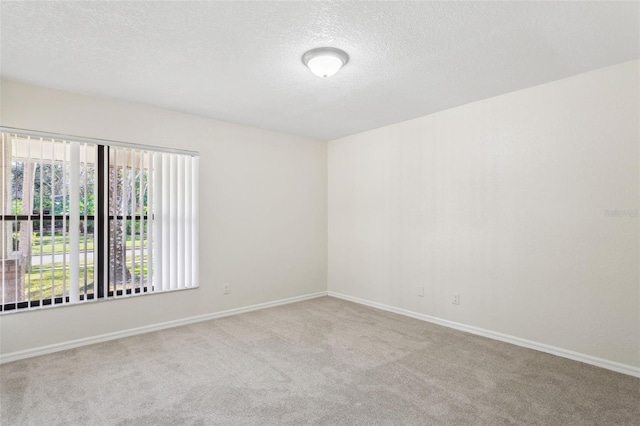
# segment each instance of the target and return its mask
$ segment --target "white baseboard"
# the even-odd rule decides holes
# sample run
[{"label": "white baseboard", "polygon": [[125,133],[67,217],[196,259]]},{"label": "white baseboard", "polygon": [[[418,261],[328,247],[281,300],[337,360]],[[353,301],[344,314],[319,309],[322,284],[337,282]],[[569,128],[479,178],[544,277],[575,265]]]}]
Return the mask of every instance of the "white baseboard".
[{"label": "white baseboard", "polygon": [[238,308],[207,314],[171,321],[115,332],[69,341],[35,348],[4,354],[0,354],[0,364],[6,363],[19,360],[74,348],[121,338],[180,326],[224,317],[277,306],[283,305],[320,297],[328,295],[326,291],[314,293]]},{"label": "white baseboard", "polygon": [[633,366],[619,363],[596,357],[525,339],[451,321],[375,302],[332,291],[328,291],[329,296],[338,298],[387,311],[447,327],[500,341],[570,359],[632,376],[640,378],[640,368]]},{"label": "white baseboard", "polygon": [[391,312],[481,336],[559,356],[640,378],[640,368],[607,360],[549,345],[447,320],[343,294],[331,291],[323,291],[315,293],[223,311],[156,324],[59,343],[0,355],[0,364],[102,342],[199,322],[287,304],[329,295],[330,296]]}]

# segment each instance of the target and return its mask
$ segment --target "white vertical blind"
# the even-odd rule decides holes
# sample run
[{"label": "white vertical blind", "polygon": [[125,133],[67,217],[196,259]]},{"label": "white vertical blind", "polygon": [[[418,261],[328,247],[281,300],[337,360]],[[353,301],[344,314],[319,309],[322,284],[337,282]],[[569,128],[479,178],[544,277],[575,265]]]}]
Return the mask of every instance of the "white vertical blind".
[{"label": "white vertical blind", "polygon": [[[96,152],[95,145],[70,141],[8,133],[2,132],[3,148],[11,148],[3,153],[2,164],[5,178],[4,202],[10,201],[11,208],[3,206],[2,230],[13,228],[13,239],[6,235],[3,239],[3,248],[8,243],[13,245],[11,255],[4,253],[3,260],[10,257],[11,265],[2,264],[2,274],[10,273],[10,279],[3,279],[1,289],[3,304],[21,305],[19,308],[66,303],[75,303],[87,298],[90,278],[87,270],[90,266],[86,252],[87,242],[86,209],[82,214],[80,204],[87,205],[86,193],[95,181],[87,176],[89,167],[95,167],[95,163],[89,164],[88,151]],[[84,223],[80,214],[85,215]]]},{"label": "white vertical blind", "polygon": [[170,196],[171,200],[169,213],[170,215],[169,225],[171,257],[170,255],[170,288],[174,289],[178,288],[177,283],[178,243],[177,239],[178,221],[177,215],[178,209],[178,205],[181,201],[177,192],[177,183],[178,179],[177,172],[177,156],[169,154],[165,154],[169,157],[170,165],[170,170],[169,174],[170,184]]},{"label": "white vertical blind", "polygon": [[[55,227],[56,223],[55,219],[56,201],[55,193],[56,185],[55,160],[56,156],[56,144],[53,140],[49,143],[50,147],[50,164],[49,175],[48,177],[50,181],[50,206],[49,210],[50,220],[50,225],[52,253],[56,253],[56,248]],[[56,283],[54,279],[53,282],[51,296],[52,304],[55,300],[56,288]],[[55,259],[51,259],[50,266],[51,275],[55,277]],[[78,280],[74,280],[71,282],[75,282]],[[73,274],[73,269],[70,273]]]},{"label": "white vertical blind", "polygon": [[164,285],[163,280],[163,273],[164,269],[162,266],[164,262],[163,247],[164,247],[163,238],[163,225],[164,218],[163,211],[164,205],[162,185],[163,181],[163,169],[164,161],[162,153],[154,153],[153,156],[152,191],[153,209],[150,210],[150,219],[152,219],[153,227],[152,244],[150,245],[153,255],[152,281],[156,290],[162,290]]},{"label": "white vertical blind", "polygon": [[[27,300],[32,300],[32,295],[31,274],[27,274],[25,281],[27,288],[26,294]],[[29,135],[27,138],[27,159],[25,165],[32,162],[31,158],[32,146],[31,142],[31,138]],[[25,223],[31,233],[32,233],[33,227],[32,222],[33,221],[29,220]],[[33,206],[31,202],[26,205],[30,206],[30,211],[28,211],[29,214],[33,213]],[[30,260],[33,262],[33,259]]]},{"label": "white vertical blind", "polygon": [[141,216],[139,227],[140,249],[140,271],[138,284],[139,288],[144,288],[145,283],[144,276],[145,276],[144,272],[147,265],[146,256],[150,256],[150,254],[146,254],[144,241],[147,241],[146,230],[146,221],[144,217],[144,208],[145,202],[144,195],[147,190],[144,184],[146,181],[146,177],[144,174],[144,168],[145,152],[140,151],[137,164],[140,176],[138,182],[138,197],[136,207],[136,214]]},{"label": "white vertical blind", "polygon": [[154,255],[147,257],[152,264],[147,269],[152,270],[154,287],[153,291],[198,287],[198,238],[197,231],[198,187],[197,156],[168,153],[153,153],[150,181],[150,197],[153,201],[147,215],[147,220],[153,224],[150,232],[148,250]]},{"label": "white vertical blind", "polygon": [[192,242],[191,261],[192,259],[191,277],[192,287],[199,287],[199,246],[198,242],[199,228],[199,157],[192,157],[192,170],[191,179],[192,189],[191,196],[192,214],[191,223],[192,229],[191,233],[192,237]]},{"label": "white vertical blind", "polygon": [[[193,221],[192,210],[192,202],[184,202],[184,218],[185,222],[184,237],[184,260],[185,264],[184,273],[184,284],[193,283],[193,276],[191,260],[192,258]],[[185,196],[193,198],[192,167],[192,157],[185,157],[184,179],[185,187]]]},{"label": "white vertical blind", "polygon": [[130,186],[131,184],[130,210],[131,214],[134,218],[131,222],[131,248],[132,254],[131,258],[132,278],[132,283],[131,287],[135,289],[137,288],[137,275],[136,271],[139,260],[137,260],[143,258],[136,252],[137,228],[142,222],[134,217],[137,215],[137,206],[136,202],[139,195],[137,193],[139,188],[135,185],[139,175],[137,168],[136,150],[131,150],[131,168],[130,175],[131,173]]},{"label": "white vertical blind", "polygon": [[[109,191],[108,195],[109,213],[114,217],[109,219],[109,230],[115,229],[118,225],[117,223],[118,209],[118,200],[119,194],[117,180],[118,182],[118,174],[119,164],[117,152],[118,151],[114,150],[109,152],[109,172],[108,183]],[[110,260],[108,263],[109,275],[109,290],[115,295],[117,295],[117,278],[118,274],[116,262]],[[109,244],[109,252],[112,258],[115,252],[115,248],[117,244],[117,235],[112,232],[108,232]]]},{"label": "white vertical blind", "polygon": [[[149,243],[145,247],[148,253],[146,257],[147,261],[147,266],[148,271],[153,271],[154,259],[155,254],[153,250],[153,246],[154,236],[152,222],[148,216],[146,221],[143,224],[143,229],[146,229],[146,237]],[[152,206],[154,205],[153,192],[153,184],[151,176],[147,175],[145,178],[145,182],[147,189],[147,206],[142,208],[143,213],[151,215],[153,212]],[[142,285],[148,288],[153,288],[153,273],[147,273]],[[151,167],[153,167],[153,153],[147,152],[143,154],[143,164],[147,164]],[[144,206],[142,200],[139,205]]]},{"label": "white vertical blind", "polygon": [[[1,230],[2,250],[1,266],[2,290],[0,296],[3,310],[18,309],[61,303],[77,303],[98,297],[119,297],[134,294],[198,287],[198,157],[195,153],[160,152],[140,147],[110,146],[102,148],[88,140],[63,139],[8,133],[3,129],[1,159],[4,173],[0,179],[3,189]],[[21,248],[24,256],[31,256],[31,271],[8,275],[11,250],[18,244],[17,230],[31,229],[28,245]],[[26,203],[22,211],[19,203],[23,188],[22,180],[14,183],[14,175],[26,180],[27,168],[33,171],[32,201],[21,200]],[[102,264],[102,276],[98,275],[98,263]],[[5,308],[6,303],[15,303],[14,308]],[[103,191],[99,190],[98,182],[102,182]],[[32,253],[27,253],[25,247],[31,247]],[[101,205],[105,207],[101,213],[97,208]],[[104,224],[99,233],[99,222]],[[104,252],[105,259],[98,258]]]},{"label": "white vertical blind", "polygon": [[[104,183],[101,193],[99,190],[98,185],[95,185],[95,191],[97,195],[95,199],[96,207],[96,212],[98,215],[103,214],[97,208],[99,201],[106,206],[107,213],[110,213],[109,192],[109,183],[110,171],[108,166],[109,164],[109,155],[104,155],[100,160],[96,149],[96,165],[101,160],[101,166],[102,170],[101,177]],[[109,278],[110,269],[109,264],[107,261],[103,268],[102,275],[97,282],[102,288],[102,294],[108,294],[110,286]],[[94,228],[97,241],[103,242],[102,247],[109,244],[109,227],[105,225],[101,233],[98,227],[98,218],[96,215],[96,219],[94,222]],[[97,262],[99,258],[99,245],[95,243],[95,253],[94,262]],[[96,175],[100,170],[96,168]],[[96,276],[98,276],[98,271],[96,267]]]},{"label": "white vertical blind", "polygon": [[80,228],[79,189],[79,171],[80,165],[79,144],[76,142],[71,142],[70,147],[70,159],[69,163],[70,169],[70,178],[69,193],[71,194],[69,202],[69,214],[70,254],[70,280],[69,303],[79,302],[79,263]]},{"label": "white vertical blind", "polygon": [[[185,250],[184,239],[186,225],[184,215],[184,201],[176,203],[176,225],[180,224],[184,224],[184,226],[175,226],[177,235],[176,272],[176,288],[184,288],[185,286],[184,274],[185,268],[184,260]],[[177,164],[176,170],[177,176],[176,194],[178,200],[185,200],[184,173],[184,156],[180,156],[176,158]]]},{"label": "white vertical blind", "polygon": [[40,203],[39,214],[40,218],[39,223],[40,236],[39,240],[40,246],[40,251],[41,255],[39,256],[40,268],[39,266],[40,277],[39,284],[40,300],[44,299],[43,298],[43,271],[44,267],[43,262],[44,258],[43,253],[43,245],[42,230],[44,227],[44,219],[43,198],[44,200],[43,191],[43,186],[44,178],[43,169],[44,169],[42,160],[44,157],[44,142],[42,137],[39,142],[40,148],[39,168],[40,180],[39,197]]},{"label": "white vertical blind", "polygon": [[[121,259],[123,260],[116,265],[120,270],[116,272],[116,274],[120,273],[120,289],[126,290],[128,286],[127,277],[130,276],[130,270],[128,275],[127,272],[127,254],[126,250],[127,242],[127,205],[128,187],[126,183],[127,178],[128,154],[128,150],[124,149],[122,151],[123,157],[121,171],[121,173],[118,177],[120,181],[119,189],[120,189],[119,203],[120,213],[122,217],[121,223],[115,225],[121,227],[122,232],[120,243],[124,249],[124,254]],[[127,294],[125,290],[122,294],[123,295]]]},{"label": "white vertical blind", "polygon": [[[110,293],[116,297],[125,296],[137,291],[152,292],[198,287],[198,224],[198,156],[174,153],[158,152],[120,147],[110,147],[109,179],[116,180],[109,183],[112,192],[109,199],[111,233],[119,226],[119,233],[111,237],[119,239],[123,260],[117,265],[110,265]],[[117,244],[112,244],[110,248],[114,257]]]},{"label": "white vertical blind", "polygon": [[[83,160],[83,172],[82,176],[83,194],[83,204],[82,233],[83,239],[82,246],[84,271],[83,283],[85,284],[84,291],[85,298],[91,290],[89,287],[89,270],[92,270],[92,273],[95,277],[95,271],[93,259],[98,259],[96,258],[92,258],[92,262],[89,261],[89,246],[88,242],[89,230],[89,225],[88,218],[90,207],[89,199],[90,195],[89,178],[90,169],[89,160],[88,144],[82,144]],[[93,164],[97,164],[94,157],[93,159]]]},{"label": "white vertical blind", "polygon": [[162,243],[162,253],[163,255],[162,262],[157,265],[162,267],[162,290],[168,290],[171,288],[170,277],[170,260],[171,252],[170,229],[171,215],[170,204],[175,201],[170,199],[170,160],[169,155],[162,153],[162,186],[159,188],[162,192],[162,212],[161,221]]},{"label": "white vertical blind", "polygon": [[[66,299],[69,292],[69,282],[67,279],[67,250],[64,250],[62,254],[62,266],[63,272],[62,276],[63,284],[63,292],[62,296]],[[64,142],[62,152],[63,152],[62,165],[63,178],[65,181],[69,181],[68,155],[67,151],[68,143]],[[69,241],[68,228],[68,224],[66,220],[64,220],[62,233],[63,234],[62,243],[65,248]],[[62,211],[64,212],[68,211],[67,195],[69,192],[67,189],[67,185],[63,185]]]}]

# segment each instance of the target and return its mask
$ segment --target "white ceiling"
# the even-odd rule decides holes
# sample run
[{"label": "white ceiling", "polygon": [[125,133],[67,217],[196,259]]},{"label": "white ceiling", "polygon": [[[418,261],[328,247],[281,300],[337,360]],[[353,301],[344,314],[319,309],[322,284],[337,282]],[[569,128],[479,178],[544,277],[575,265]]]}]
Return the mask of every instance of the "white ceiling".
[{"label": "white ceiling", "polygon": [[[1,74],[4,78],[71,91],[143,103],[233,122],[328,140],[385,125],[640,57],[640,2],[624,2],[212,2],[1,2]],[[301,56],[307,49],[328,45],[345,50],[351,56],[347,66],[331,79],[319,79],[301,64]]]}]

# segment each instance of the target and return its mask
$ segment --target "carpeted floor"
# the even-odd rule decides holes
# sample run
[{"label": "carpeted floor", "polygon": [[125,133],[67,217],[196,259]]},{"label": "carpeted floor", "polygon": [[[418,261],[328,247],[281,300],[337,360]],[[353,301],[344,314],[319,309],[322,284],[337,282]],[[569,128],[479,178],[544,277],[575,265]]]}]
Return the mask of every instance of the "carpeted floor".
[{"label": "carpeted floor", "polygon": [[640,380],[577,362],[487,339],[325,296],[317,299],[161,331],[6,364],[0,367],[1,425],[184,425],[274,425],[278,424],[359,425],[477,424],[614,425],[640,424]]}]

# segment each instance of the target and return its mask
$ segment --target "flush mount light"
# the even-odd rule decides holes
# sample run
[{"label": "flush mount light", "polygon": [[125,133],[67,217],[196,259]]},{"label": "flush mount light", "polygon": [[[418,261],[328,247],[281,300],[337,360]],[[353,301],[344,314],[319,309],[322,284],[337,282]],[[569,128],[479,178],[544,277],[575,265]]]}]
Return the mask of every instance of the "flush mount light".
[{"label": "flush mount light", "polygon": [[307,51],[302,57],[302,62],[315,74],[320,77],[330,77],[339,71],[341,67],[347,63],[349,59],[347,53],[339,49],[330,47],[320,47]]}]

